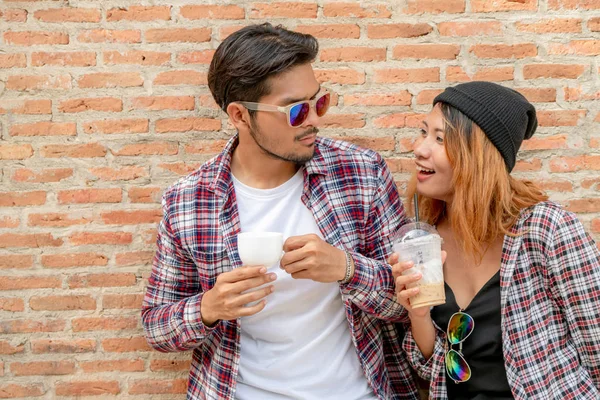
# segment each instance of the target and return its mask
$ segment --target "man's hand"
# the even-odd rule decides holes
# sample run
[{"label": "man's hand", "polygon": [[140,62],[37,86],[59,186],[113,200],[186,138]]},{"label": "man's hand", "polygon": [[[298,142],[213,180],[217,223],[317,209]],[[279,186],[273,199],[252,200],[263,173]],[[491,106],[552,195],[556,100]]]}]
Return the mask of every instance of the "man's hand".
[{"label": "man's hand", "polygon": [[344,279],[346,271],[346,256],[344,251],[332,246],[314,234],[308,234],[309,235],[294,236],[287,239],[284,244],[283,249],[285,253],[280,262],[281,267],[295,279],[310,279],[317,282],[328,283],[339,281]]},{"label": "man's hand", "polygon": [[266,304],[266,300],[262,300],[257,304],[250,306],[245,306],[246,304],[263,299],[269,294],[273,292],[272,284],[258,290],[247,293],[241,293],[273,281],[277,278],[275,273],[266,273],[267,269],[263,266],[254,266],[252,267],[240,267],[228,272],[223,273],[218,276],[214,287],[206,292],[202,298],[201,309],[202,321],[207,326],[212,326],[219,320],[232,320],[244,316],[248,316],[256,314],[264,308]]}]

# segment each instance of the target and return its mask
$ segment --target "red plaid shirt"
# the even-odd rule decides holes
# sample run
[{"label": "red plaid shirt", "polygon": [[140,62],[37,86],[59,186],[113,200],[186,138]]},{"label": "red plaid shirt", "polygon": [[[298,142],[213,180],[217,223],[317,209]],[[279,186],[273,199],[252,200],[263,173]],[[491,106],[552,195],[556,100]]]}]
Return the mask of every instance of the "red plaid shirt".
[{"label": "red plaid shirt", "polygon": [[[188,399],[234,399],[239,361],[240,320],[220,321],[213,327],[203,326],[200,309],[203,293],[212,288],[218,275],[241,265],[237,251],[236,238],[240,225],[230,168],[232,153],[238,142],[236,135],[226,146],[222,153],[167,190],[163,198],[164,217],[159,226],[156,254],[143,305],[142,318],[148,343],[159,351],[169,352],[193,350],[188,386]],[[391,252],[391,241],[398,227],[405,222],[405,213],[392,177],[383,159],[377,153],[343,142],[319,137],[313,159],[305,165],[302,201],[312,213],[323,236],[328,243],[351,252],[356,268],[352,281],[339,287],[349,326],[362,368],[371,387],[380,399],[418,399],[418,393],[402,351],[400,339],[394,323],[405,319],[406,315],[395,299],[391,268],[384,262]],[[319,373],[319,366],[315,364],[315,374]]]},{"label": "red plaid shirt", "polygon": [[[573,213],[567,212],[552,202],[543,202],[522,212],[520,218],[511,232],[524,234],[515,237],[505,236],[501,264],[501,327],[506,373],[513,396],[518,400],[600,399],[600,254],[594,242]],[[437,328],[437,335],[433,354],[427,361],[423,358],[410,332],[405,336],[404,347],[420,376],[430,382],[430,399],[446,399],[446,376],[444,358],[448,343],[444,329]]]}]

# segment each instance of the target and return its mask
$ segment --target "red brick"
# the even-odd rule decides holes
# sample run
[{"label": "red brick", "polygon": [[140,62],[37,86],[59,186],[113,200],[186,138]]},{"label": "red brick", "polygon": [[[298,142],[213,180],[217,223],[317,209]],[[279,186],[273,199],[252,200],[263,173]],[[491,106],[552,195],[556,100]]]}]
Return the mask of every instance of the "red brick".
[{"label": "red brick", "polygon": [[9,355],[17,354],[18,353],[22,353],[24,350],[24,344],[22,343],[14,344],[14,345],[7,341],[0,340],[0,354]]},{"label": "red brick", "polygon": [[141,75],[137,72],[122,72],[118,73],[93,73],[84,75],[77,81],[79,88],[100,88],[123,87],[129,87],[142,86],[144,81]]},{"label": "red brick", "polygon": [[591,10],[600,9],[600,4],[595,0],[548,0],[548,10]]},{"label": "red brick", "polygon": [[96,143],[89,143],[85,144],[75,144],[69,145],[65,144],[59,145],[47,145],[42,147],[41,153],[43,157],[52,158],[61,158],[65,157],[80,158],[84,158],[105,157],[107,150],[103,145]]},{"label": "red brick", "polygon": [[388,8],[385,4],[376,4],[362,5],[350,2],[337,2],[333,3],[326,3],[323,7],[323,15],[326,17],[344,17],[367,18],[390,18],[392,15]]},{"label": "red brick", "polygon": [[152,155],[177,155],[179,150],[177,143],[167,142],[162,142],[154,141],[156,142],[151,142],[136,144],[125,145],[118,150],[112,150],[112,154],[116,156],[129,156]]},{"label": "red brick", "polygon": [[12,113],[15,114],[31,114],[35,115],[46,114],[52,114],[52,100],[6,100],[0,107],[0,114]]},{"label": "red brick", "polygon": [[19,207],[24,206],[29,206],[42,205],[46,203],[46,191],[32,191],[30,192],[0,192],[0,207],[11,207],[15,206]]},{"label": "red brick", "polygon": [[593,32],[599,32],[600,30],[600,17],[593,17],[595,18],[590,18],[587,23],[588,29]]},{"label": "red brick", "polygon": [[548,47],[548,53],[551,55],[588,55],[593,56],[600,55],[600,40],[571,40],[568,44],[556,43],[550,43]]},{"label": "red brick", "polygon": [[161,203],[162,192],[162,188],[156,187],[135,187],[128,190],[128,195],[130,202],[135,203]]},{"label": "red brick", "polygon": [[39,122],[22,124],[17,124],[10,127],[10,136],[74,136],[77,134],[76,127],[76,123],[72,122],[66,123],[61,123],[46,121]]},{"label": "red brick", "polygon": [[[25,269],[33,267],[33,255],[15,255],[0,255],[0,269]],[[7,247],[5,243],[1,243],[0,247]],[[1,234],[0,238],[4,240],[6,239],[1,236],[5,236]]]},{"label": "red brick", "polygon": [[322,122],[323,128],[343,128],[348,129],[361,128],[366,125],[365,118],[365,114],[328,114],[323,117]]},{"label": "red brick", "polygon": [[433,27],[428,24],[424,23],[413,24],[403,23],[397,23],[393,24],[383,24],[367,25],[367,34],[368,38],[373,39],[400,38],[410,38],[423,36],[427,35],[433,31]]},{"label": "red brick", "polygon": [[33,154],[33,147],[29,144],[8,144],[4,145],[0,145],[0,160],[20,160],[30,158]]},{"label": "red brick", "polygon": [[75,225],[85,225],[92,222],[93,218],[71,213],[47,213],[41,214],[33,213],[28,215],[28,226],[62,227],[67,227]]},{"label": "red brick", "polygon": [[118,30],[96,29],[91,30],[85,30],[80,32],[77,38],[78,41],[84,43],[141,43],[141,31],[137,30]]},{"label": "red brick", "polygon": [[20,224],[20,219],[18,218],[13,217],[9,216],[0,216],[0,228],[15,228],[19,226]]},{"label": "red brick", "polygon": [[139,319],[138,317],[87,317],[83,318],[75,318],[71,320],[73,332],[102,331],[103,330],[113,330],[134,329],[137,327]]},{"label": "red brick", "polygon": [[149,129],[149,119],[134,119],[112,120],[107,120],[102,120],[87,122],[83,124],[83,132],[90,134],[94,133],[109,134],[119,134],[142,133],[148,133]]},{"label": "red brick", "polygon": [[344,136],[335,138],[346,141],[355,144],[359,146],[377,151],[393,151],[395,147],[395,139],[392,137],[381,137],[359,136]]},{"label": "red brick", "polygon": [[510,66],[504,67],[480,67],[474,74],[469,74],[459,66],[448,66],[446,70],[446,80],[450,82],[464,82],[474,80],[495,81],[495,82],[512,80],[514,75],[514,67]]},{"label": "red brick", "polygon": [[[249,7],[248,17],[251,19],[260,18],[317,18],[317,4],[293,2],[270,2],[268,3],[252,3]],[[326,14],[327,6],[326,4],[324,7],[324,13]]]},{"label": "red brick", "polygon": [[60,44],[59,45],[69,44],[69,34],[62,32],[36,31],[8,31],[4,33],[4,40],[6,44],[11,45],[23,46],[44,45]]},{"label": "red brick", "polygon": [[131,273],[113,273],[111,274],[93,274],[77,275],[69,277],[67,281],[69,288],[73,289],[80,288],[125,287],[130,286],[134,286],[138,283],[135,274]]},{"label": "red brick", "polygon": [[96,341],[93,339],[32,339],[31,342],[32,351],[34,354],[51,353],[79,353],[94,352],[96,345]]},{"label": "red brick", "polygon": [[116,232],[112,231],[110,232],[80,232],[72,233],[69,237],[70,243],[75,246],[90,245],[94,244],[99,245],[124,245],[131,244],[133,239],[131,232]]},{"label": "red brick", "polygon": [[554,78],[577,79],[584,73],[586,65],[564,64],[529,64],[523,66],[523,75],[524,79],[550,78]]},{"label": "red brick", "polygon": [[69,254],[42,254],[41,259],[42,265],[47,268],[65,268],[85,266],[105,266],[108,264],[108,260],[107,256],[95,253],[73,253]]},{"label": "red brick", "polygon": [[150,371],[168,371],[172,372],[185,371],[189,371],[191,363],[191,360],[180,360],[158,359],[153,359],[150,363]]},{"label": "red brick", "polygon": [[365,73],[354,69],[346,68],[342,68],[344,69],[315,70],[315,75],[317,80],[322,83],[327,82],[334,84],[363,84],[365,81]]},{"label": "red brick", "polygon": [[185,145],[184,149],[185,153],[190,154],[216,154],[220,152],[223,148],[226,142],[225,140],[196,140],[198,141],[189,142]]},{"label": "red brick", "polygon": [[61,279],[54,276],[49,276],[45,277],[39,276],[20,276],[18,277],[0,276],[0,290],[18,290],[27,289],[50,288],[59,288],[62,284]]},{"label": "red brick", "polygon": [[486,0],[471,0],[471,11],[476,13],[481,12],[494,12],[517,11],[536,11],[538,8],[538,0],[496,0],[492,1]]},{"label": "red brick", "polygon": [[2,17],[2,13],[4,14],[3,16],[5,21],[8,22],[26,22],[27,18],[27,10],[19,9],[4,9],[4,11],[0,13],[0,17]]},{"label": "red brick", "polygon": [[184,52],[177,54],[177,61],[183,64],[210,64],[211,61],[216,50],[207,50]]},{"label": "red brick", "polygon": [[597,219],[592,220],[592,224],[591,228],[592,232],[600,232],[600,219],[596,218]]},{"label": "red brick", "polygon": [[46,169],[40,170],[34,170],[22,168],[14,171],[12,180],[16,182],[35,183],[42,183],[59,182],[72,176],[73,176],[73,169],[67,168]]},{"label": "red brick", "polygon": [[136,359],[107,360],[97,360],[84,362],[80,360],[79,365],[85,373],[110,372],[120,371],[121,372],[143,372],[145,369],[144,359]]},{"label": "red brick", "polygon": [[235,5],[186,5],[180,7],[180,15],[185,18],[190,20],[205,19],[211,20],[220,19],[236,20],[245,18],[245,12],[243,8]]},{"label": "red brick", "polygon": [[571,101],[592,100],[600,100],[600,92],[594,88],[583,89],[581,86],[574,88],[568,87],[564,88],[564,96],[566,101]]},{"label": "red brick", "polygon": [[154,111],[169,110],[194,110],[195,102],[193,96],[148,96],[146,97],[139,97],[131,99],[131,105],[130,109],[137,109]]},{"label": "red brick", "polygon": [[592,170],[596,171],[600,170],[600,156],[594,155],[582,155],[584,156],[562,157],[555,157],[550,162],[550,172],[575,172],[583,170]]},{"label": "red brick", "polygon": [[45,66],[49,65],[60,66],[77,66],[84,67],[96,65],[96,53],[92,52],[34,52],[31,56],[31,66]]},{"label": "red brick", "polygon": [[[0,311],[15,312],[24,312],[24,303],[23,299],[14,297],[0,297]],[[0,350],[0,354],[2,354],[1,352]]]},{"label": "red brick", "polygon": [[465,0],[407,0],[407,9],[404,11],[408,14],[412,14],[431,13],[435,14],[446,13],[461,13],[465,12]]},{"label": "red brick", "polygon": [[165,52],[156,52],[140,50],[138,51],[128,51],[123,53],[118,51],[108,51],[103,53],[104,63],[108,65],[123,64],[155,65],[164,65],[170,63],[171,53]]},{"label": "red brick", "polygon": [[440,82],[440,71],[439,67],[433,67],[431,68],[403,69],[389,69],[377,70],[375,71],[374,82],[379,83],[405,83],[412,82],[416,83],[435,82]]},{"label": "red brick", "polygon": [[27,234],[9,233],[0,234],[0,248],[17,247],[29,247],[33,248],[46,247],[58,247],[63,244],[63,240],[59,238],[55,239],[50,233],[37,233]]},{"label": "red brick", "polygon": [[22,53],[16,54],[0,54],[0,68],[23,68],[27,66],[27,62],[26,55]]},{"label": "red brick", "polygon": [[93,188],[91,189],[84,189],[64,190],[58,192],[57,199],[59,204],[106,203],[119,203],[122,199],[122,188]]},{"label": "red brick", "polygon": [[320,39],[341,39],[345,38],[358,39],[360,36],[360,27],[355,24],[326,24],[322,25],[298,25],[295,30],[298,32],[308,34]]},{"label": "red brick", "polygon": [[10,90],[16,90],[20,91],[31,90],[53,90],[51,89],[64,90],[71,89],[71,76],[67,74],[54,76],[46,75],[15,75],[7,77],[6,88]]},{"label": "red brick", "polygon": [[566,207],[569,211],[577,213],[595,213],[600,212],[600,198],[587,198],[585,199],[576,199],[569,201]]},{"label": "red brick", "polygon": [[520,22],[520,21],[515,22],[515,27],[520,31],[535,33],[580,33],[582,30],[581,19],[557,19],[553,19],[537,20]]},{"label": "red brick", "polygon": [[58,110],[65,113],[73,113],[89,111],[114,112],[119,112],[123,110],[123,104],[121,99],[108,97],[99,97],[97,98],[84,98],[70,99],[61,101],[58,107]]},{"label": "red brick", "polygon": [[67,382],[56,382],[55,389],[57,396],[75,396],[78,398],[81,396],[99,396],[116,395],[120,393],[120,386],[118,381],[107,381],[95,380],[93,381],[83,381],[75,382],[71,381]]},{"label": "red brick", "polygon": [[222,128],[220,120],[207,118],[185,117],[186,118],[166,119],[161,119],[156,121],[156,127],[155,129],[157,133],[182,132],[199,131],[218,131]]},{"label": "red brick", "polygon": [[382,128],[402,128],[404,127],[417,128],[421,127],[421,123],[425,116],[424,114],[410,113],[396,113],[394,114],[386,115],[379,117],[374,120],[374,126]]},{"label": "red brick", "polygon": [[171,19],[170,10],[170,6],[131,6],[127,8],[122,7],[120,8],[114,8],[107,10],[106,19],[108,21],[121,21],[125,20],[132,21],[144,21],[169,20]]},{"label": "red brick", "polygon": [[142,304],[144,296],[143,294],[105,294],[102,298],[102,309],[141,309]]},{"label": "red brick", "polygon": [[440,22],[438,25],[438,30],[441,36],[463,37],[478,36],[493,36],[502,35],[503,31],[503,24],[499,21],[487,21],[456,21]]},{"label": "red brick", "polygon": [[402,45],[398,45],[393,48],[393,58],[398,59],[408,58],[425,59],[456,59],[460,51],[460,46],[452,44],[404,44]]},{"label": "red brick", "polygon": [[113,338],[103,339],[101,342],[103,348],[105,352],[115,352],[119,353],[126,352],[149,351],[152,350],[143,336],[133,336],[135,337],[121,338]]},{"label": "red brick", "polygon": [[385,160],[388,167],[392,173],[411,173],[415,171],[414,159],[410,158],[386,158]]},{"label": "red brick", "polygon": [[363,93],[344,94],[344,105],[348,106],[352,105],[375,106],[409,106],[411,103],[412,96],[407,90],[402,90],[395,93],[372,94],[371,92]]},{"label": "red brick", "polygon": [[162,218],[162,209],[157,209],[155,210],[145,210],[123,211],[113,211],[101,213],[101,218],[105,224],[134,225],[148,223],[158,223]]},{"label": "red brick", "polygon": [[41,320],[20,319],[16,320],[3,320],[0,326],[0,333],[4,334],[27,333],[52,332],[57,332],[64,331],[66,324],[65,320]]},{"label": "red brick", "polygon": [[44,385],[40,383],[36,384],[27,384],[8,383],[0,385],[0,395],[4,398],[26,398],[43,396],[46,392]]},{"label": "red brick", "polygon": [[219,33],[221,41],[222,40],[223,40],[230,35],[235,32],[243,28],[246,25],[237,25],[235,26],[225,26],[221,27]]},{"label": "red brick", "polygon": [[155,251],[136,251],[134,252],[120,253],[116,254],[115,258],[115,262],[116,266],[146,265],[151,264],[154,257]]},{"label": "red brick", "polygon": [[571,182],[563,180],[551,179],[542,181],[536,180],[535,182],[538,187],[545,191],[568,192],[573,192],[573,186]]},{"label": "red brick", "polygon": [[16,376],[25,376],[48,375],[67,375],[74,374],[76,370],[76,364],[72,361],[62,360],[64,361],[38,361],[22,363],[20,362],[12,362],[10,365],[11,372]]},{"label": "red brick", "polygon": [[171,28],[172,29],[151,29],[147,31],[145,35],[147,43],[185,42],[196,43],[201,43],[210,41],[212,29],[208,28],[197,28],[189,29],[179,28],[175,29]]},{"label": "red brick", "polygon": [[175,71],[168,71],[159,73],[156,77],[153,82],[156,85],[207,85],[207,74],[204,72],[195,71],[191,70],[177,70]]},{"label": "red brick", "polygon": [[162,163],[158,165],[159,168],[167,170],[177,175],[183,176],[188,174],[196,170],[200,167],[200,163],[191,163],[193,164],[187,163]]},{"label": "red brick", "polygon": [[516,90],[527,98],[531,102],[556,102],[556,89],[552,88],[516,88]]},{"label": "red brick", "polygon": [[385,61],[386,57],[386,48],[358,47],[344,47],[342,48],[329,48],[321,50],[320,59],[321,62],[353,62],[360,61],[364,62],[381,61]]},{"label": "red brick", "polygon": [[62,311],[71,310],[96,310],[96,300],[90,296],[82,295],[73,295],[71,296],[35,296],[30,299],[29,303],[32,310]]},{"label": "red brick", "polygon": [[564,133],[560,135],[548,136],[535,136],[530,139],[523,142],[521,149],[524,150],[538,150],[561,149],[566,149],[569,147],[567,142],[568,138]]},{"label": "red brick", "polygon": [[134,180],[141,177],[148,177],[149,175],[147,168],[138,166],[127,166],[120,168],[114,168],[106,167],[92,168],[88,171],[101,180],[106,181],[131,180]]},{"label": "red brick", "polygon": [[538,122],[539,126],[543,127],[548,126],[577,126],[580,120],[584,118],[586,114],[586,110],[540,110],[537,112]]},{"label": "red brick", "polygon": [[442,89],[425,89],[420,92],[417,96],[417,104],[432,104],[433,101],[435,97],[443,91]]},{"label": "red brick", "polygon": [[516,44],[512,45],[504,44],[478,44],[470,47],[469,52],[480,58],[504,58],[511,59],[516,58],[518,59],[528,57],[533,57],[537,55],[537,48],[535,44],[531,43],[525,43],[521,44]]},{"label": "red brick", "polygon": [[97,9],[87,8],[80,8],[71,7],[67,8],[57,8],[34,11],[34,18],[44,22],[58,23],[71,22],[100,22],[101,18],[101,11]]}]

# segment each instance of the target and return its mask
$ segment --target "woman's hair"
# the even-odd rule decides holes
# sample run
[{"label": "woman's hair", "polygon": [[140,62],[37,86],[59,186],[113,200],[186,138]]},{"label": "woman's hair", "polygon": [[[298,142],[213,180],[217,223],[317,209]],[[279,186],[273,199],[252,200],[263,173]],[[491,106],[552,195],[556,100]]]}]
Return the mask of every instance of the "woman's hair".
[{"label": "woman's hair", "polygon": [[[446,211],[446,202],[418,195],[420,219],[436,225],[445,215],[452,215],[452,229],[463,252],[479,263],[490,243],[500,235],[510,235],[510,230],[518,218],[521,210],[548,199],[543,191],[530,181],[518,180],[509,175],[505,162],[500,153],[477,125],[457,109],[444,103],[439,103],[444,119],[444,140],[446,152],[453,170],[452,184],[453,190],[452,202],[448,206],[452,208]],[[408,186],[408,199],[412,198],[416,190],[416,175]]]}]

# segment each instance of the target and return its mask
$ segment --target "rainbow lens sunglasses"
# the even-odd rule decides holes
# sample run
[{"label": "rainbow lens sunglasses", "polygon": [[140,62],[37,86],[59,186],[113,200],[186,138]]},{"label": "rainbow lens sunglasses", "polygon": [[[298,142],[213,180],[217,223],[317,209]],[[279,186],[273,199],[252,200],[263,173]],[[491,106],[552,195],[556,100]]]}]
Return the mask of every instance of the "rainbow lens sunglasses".
[{"label": "rainbow lens sunglasses", "polygon": [[[470,335],[474,329],[474,320],[470,315],[459,310],[450,317],[447,329],[447,337],[450,344],[450,348],[445,356],[445,362],[447,373],[452,380],[456,383],[466,382],[471,378],[471,370],[468,364],[462,354],[462,344]],[[458,344],[459,346],[459,351],[452,349],[452,346]]]},{"label": "rainbow lens sunglasses", "polygon": [[313,100],[306,100],[293,103],[285,107],[261,103],[239,101],[239,103],[250,110],[259,111],[268,111],[285,113],[287,116],[287,120],[290,127],[299,127],[305,122],[309,114],[310,108],[313,107],[319,117],[324,116],[328,109],[330,104],[330,93],[326,90],[321,90]]}]

